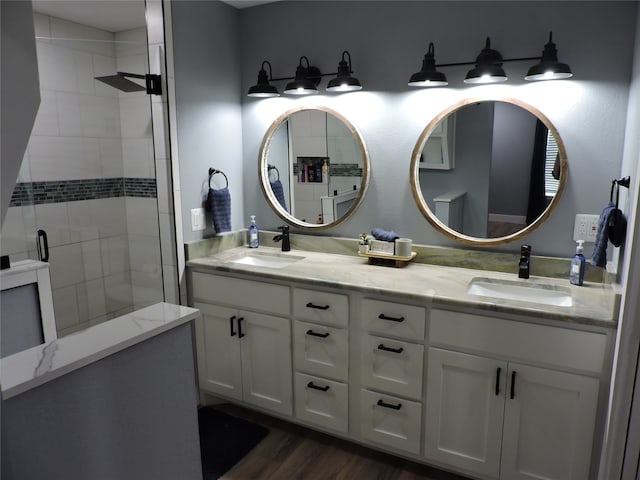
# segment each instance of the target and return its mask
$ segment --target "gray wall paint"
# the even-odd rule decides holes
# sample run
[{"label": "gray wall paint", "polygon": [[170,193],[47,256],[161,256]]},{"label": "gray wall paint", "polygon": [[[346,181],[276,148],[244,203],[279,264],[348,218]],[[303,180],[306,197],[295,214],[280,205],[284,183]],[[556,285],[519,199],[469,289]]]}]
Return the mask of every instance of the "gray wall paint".
[{"label": "gray wall paint", "polygon": [[31,1],[9,1],[3,0],[0,4],[1,37],[0,44],[1,48],[0,57],[2,61],[0,82],[2,103],[0,124],[1,128],[0,136],[1,140],[0,155],[1,177],[0,196],[0,227],[4,220],[40,102],[39,82]]},{"label": "gray wall paint", "polygon": [[[184,241],[187,242],[215,234],[211,216],[207,214],[207,230],[192,232],[190,224],[190,209],[202,206],[207,193],[208,168],[212,167],[224,171],[228,178],[232,204],[232,229],[236,230],[248,226],[243,200],[243,181],[244,169],[242,151],[240,50],[237,10],[221,2],[187,1],[172,2],[173,47],[174,53],[177,128]],[[224,178],[217,174],[211,185],[217,188],[224,187]],[[253,165],[251,171],[257,171],[257,165]]]},{"label": "gray wall paint", "polygon": [[197,417],[197,393],[194,363],[192,329],[189,324],[174,329],[7,400],[2,404],[2,478],[6,480],[57,478],[63,479],[122,480],[152,479],[157,480],[202,480]]},{"label": "gray wall paint", "polygon": [[[266,129],[277,116],[295,105],[321,103],[343,113],[362,133],[370,153],[372,168],[371,184],[363,205],[349,220],[322,234],[352,237],[372,227],[390,228],[418,243],[461,246],[432,229],[416,208],[409,189],[410,154],[421,131],[438,112],[465,97],[492,95],[516,97],[540,109],[558,129],[567,149],[570,165],[568,186],[556,212],[540,229],[521,240],[495,249],[516,251],[521,243],[531,243],[535,253],[565,257],[574,252],[573,227],[575,213],[599,213],[608,199],[609,181],[620,173],[634,36],[637,2],[282,2],[240,10],[240,36],[242,44],[243,146],[245,173],[245,213],[256,213],[262,228],[273,228],[282,222],[268,207],[258,186],[256,167],[259,146]],[[435,41],[437,62],[444,63],[473,60],[483,45],[486,35],[491,35],[493,45],[506,57],[539,55],[549,33],[553,29],[561,60],[571,64],[576,77],[566,82],[529,83],[522,80],[531,63],[523,62],[505,64],[510,81],[505,84],[469,88],[462,83],[466,67],[446,68],[450,87],[425,91],[410,90],[406,85],[409,76],[418,70],[429,41]],[[293,75],[300,56],[305,55],[324,71],[334,71],[343,49],[351,51],[355,75],[364,83],[364,91],[345,95],[319,95],[314,98],[254,100],[244,96],[264,59],[272,61],[274,77]]]}]

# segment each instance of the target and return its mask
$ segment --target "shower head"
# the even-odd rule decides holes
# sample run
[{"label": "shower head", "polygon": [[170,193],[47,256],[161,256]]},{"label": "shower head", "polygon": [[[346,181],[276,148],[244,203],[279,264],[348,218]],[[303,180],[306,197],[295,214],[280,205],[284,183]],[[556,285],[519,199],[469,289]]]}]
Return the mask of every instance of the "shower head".
[{"label": "shower head", "polygon": [[[99,77],[95,77],[95,79],[124,92],[146,91],[147,94],[153,94],[160,95],[161,93],[160,75],[145,74],[147,75],[118,72],[116,75],[112,75]],[[125,77],[144,79],[147,86],[143,86],[130,80]]]}]

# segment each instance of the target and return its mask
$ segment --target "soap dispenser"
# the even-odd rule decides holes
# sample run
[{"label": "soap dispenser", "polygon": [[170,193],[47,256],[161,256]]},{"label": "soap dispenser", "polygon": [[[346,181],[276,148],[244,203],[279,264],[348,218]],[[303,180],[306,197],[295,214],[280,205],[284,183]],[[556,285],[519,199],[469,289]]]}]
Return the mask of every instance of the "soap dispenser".
[{"label": "soap dispenser", "polygon": [[570,272],[569,277],[571,285],[572,284],[581,286],[583,283],[585,268],[585,258],[583,254],[583,240],[578,240],[577,243],[576,252],[571,259]]},{"label": "soap dispenser", "polygon": [[248,229],[249,239],[249,248],[258,248],[259,244],[258,235],[258,228],[256,224],[255,215],[251,215],[251,223]]}]

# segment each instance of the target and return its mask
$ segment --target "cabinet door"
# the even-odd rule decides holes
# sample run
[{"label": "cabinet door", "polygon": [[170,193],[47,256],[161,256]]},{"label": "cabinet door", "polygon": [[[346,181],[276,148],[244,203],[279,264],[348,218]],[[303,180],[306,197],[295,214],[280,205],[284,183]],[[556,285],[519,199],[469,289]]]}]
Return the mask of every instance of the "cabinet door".
[{"label": "cabinet door", "polygon": [[425,455],[431,459],[495,478],[499,476],[502,426],[505,400],[504,396],[507,364],[497,360],[434,348],[429,348],[426,406]]},{"label": "cabinet door", "polygon": [[531,479],[566,480],[582,480],[590,478],[589,471],[598,394],[598,382],[595,378],[510,363],[509,368],[509,383],[505,411],[501,476],[510,480]]},{"label": "cabinet door", "polygon": [[284,414],[292,415],[292,374],[290,321],[284,318],[245,312],[240,312],[241,347],[242,365],[243,400],[248,403]]},{"label": "cabinet door", "polygon": [[202,317],[201,339],[197,339],[199,380],[201,388],[211,393],[218,393],[238,400],[242,400],[242,379],[240,357],[240,344],[237,332],[237,321],[239,317],[236,310],[200,303],[195,303],[195,308],[201,309]]}]

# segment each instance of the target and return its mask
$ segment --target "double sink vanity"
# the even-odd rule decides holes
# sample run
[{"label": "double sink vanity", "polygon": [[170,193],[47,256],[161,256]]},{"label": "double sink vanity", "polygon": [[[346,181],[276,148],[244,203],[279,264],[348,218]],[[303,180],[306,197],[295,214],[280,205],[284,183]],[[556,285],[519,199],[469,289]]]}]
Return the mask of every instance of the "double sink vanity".
[{"label": "double sink vanity", "polygon": [[520,281],[517,274],[439,266],[415,261],[402,268],[370,265],[355,252],[326,253],[298,249],[295,238],[290,253],[267,247],[252,249],[239,246],[202,256],[188,254],[189,303],[203,312],[195,327],[200,391],[376,449],[480,479],[587,479],[596,477],[617,315],[616,297],[606,284],[586,282],[584,287],[571,286],[567,280],[538,277]]}]

